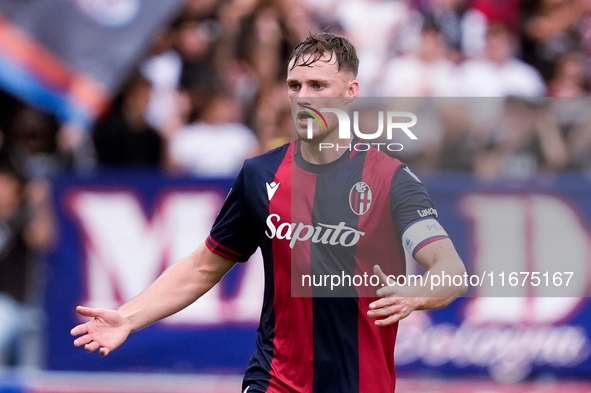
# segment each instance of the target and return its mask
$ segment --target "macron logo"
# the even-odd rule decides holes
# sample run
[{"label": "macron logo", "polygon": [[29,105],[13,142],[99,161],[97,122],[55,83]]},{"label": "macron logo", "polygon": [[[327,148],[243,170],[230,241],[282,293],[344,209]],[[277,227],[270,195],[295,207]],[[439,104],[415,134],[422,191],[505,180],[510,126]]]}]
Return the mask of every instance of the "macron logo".
[{"label": "macron logo", "polygon": [[402,169],[404,170],[411,176],[420,183],[422,183],[418,177],[412,172],[408,166],[407,166]]},{"label": "macron logo", "polygon": [[272,199],[280,184],[281,183],[277,183],[273,182],[271,184],[267,183],[266,184],[267,191],[269,202]]}]

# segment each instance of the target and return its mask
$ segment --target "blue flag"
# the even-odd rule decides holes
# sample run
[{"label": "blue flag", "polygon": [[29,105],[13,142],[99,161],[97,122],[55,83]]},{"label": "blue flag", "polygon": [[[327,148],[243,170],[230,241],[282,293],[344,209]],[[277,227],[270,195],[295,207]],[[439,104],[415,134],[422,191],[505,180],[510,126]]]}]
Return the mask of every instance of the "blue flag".
[{"label": "blue flag", "polygon": [[128,71],[143,53],[159,29],[179,12],[185,0],[61,0],[57,1],[37,0],[18,1],[10,0],[0,0],[0,87],[30,103],[55,113],[62,121],[74,120],[89,123],[94,119],[117,88]]}]

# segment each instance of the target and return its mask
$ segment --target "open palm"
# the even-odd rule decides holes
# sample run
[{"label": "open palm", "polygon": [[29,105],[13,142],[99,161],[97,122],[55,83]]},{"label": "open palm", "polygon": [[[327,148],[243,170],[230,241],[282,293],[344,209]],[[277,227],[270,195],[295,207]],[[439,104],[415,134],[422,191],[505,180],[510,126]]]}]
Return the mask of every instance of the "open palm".
[{"label": "open palm", "polygon": [[74,345],[79,347],[84,345],[86,351],[92,352],[98,349],[101,356],[105,356],[122,344],[131,332],[131,327],[124,317],[116,310],[78,306],[76,310],[80,315],[93,318],[92,320],[74,327],[70,332],[72,336],[80,336],[74,341]]}]

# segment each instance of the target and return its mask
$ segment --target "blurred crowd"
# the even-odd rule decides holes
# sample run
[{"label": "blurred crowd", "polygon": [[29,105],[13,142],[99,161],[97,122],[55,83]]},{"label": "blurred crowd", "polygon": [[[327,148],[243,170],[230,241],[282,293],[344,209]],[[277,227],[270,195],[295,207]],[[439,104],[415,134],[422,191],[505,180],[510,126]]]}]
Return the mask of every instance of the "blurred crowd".
[{"label": "blurred crowd", "polygon": [[[159,32],[104,113],[88,131],[71,124],[56,124],[52,117],[4,96],[0,159],[10,162],[25,178],[47,177],[69,168],[80,170],[107,167],[154,168],[203,176],[234,176],[244,159],[289,141],[291,124],[285,85],[286,62],[292,48],[310,32],[326,30],[347,35],[355,44],[361,59],[359,77],[362,97],[376,97],[522,97],[507,101],[506,114],[500,113],[484,127],[466,123],[460,131],[456,112],[437,111],[423,146],[401,153],[401,157],[418,169],[467,170],[486,177],[525,176],[546,170],[587,169],[591,148],[586,111],[578,113],[591,89],[591,7],[586,0],[285,0],[189,0],[179,16]],[[566,98],[581,97],[581,104],[562,105]],[[507,124],[516,113],[523,115],[518,124]],[[557,97],[543,104],[540,97]],[[523,170],[506,169],[521,164]],[[461,161],[457,157],[457,150],[463,151]]]},{"label": "blurred crowd", "polygon": [[[0,307],[7,309],[29,302],[32,295],[25,292],[32,268],[29,263],[37,251],[49,248],[52,238],[47,180],[67,170],[90,171],[105,168],[155,169],[199,176],[235,176],[244,159],[290,141],[291,119],[285,84],[287,59],[293,47],[312,31],[329,31],[346,35],[356,46],[360,60],[361,96],[368,97],[433,97],[416,105],[420,119],[428,119],[416,131],[421,142],[395,154],[418,170],[455,170],[471,172],[484,179],[523,179],[542,172],[591,169],[591,115],[589,97],[591,90],[591,2],[583,0],[189,0],[179,16],[159,32],[101,117],[87,129],[75,124],[60,124],[56,118],[0,92]],[[0,364],[18,328],[7,323],[0,327]],[[480,107],[497,108],[478,117]],[[5,283],[3,277],[18,277]],[[18,272],[8,271],[18,265]],[[453,97],[476,97],[460,100]]]}]

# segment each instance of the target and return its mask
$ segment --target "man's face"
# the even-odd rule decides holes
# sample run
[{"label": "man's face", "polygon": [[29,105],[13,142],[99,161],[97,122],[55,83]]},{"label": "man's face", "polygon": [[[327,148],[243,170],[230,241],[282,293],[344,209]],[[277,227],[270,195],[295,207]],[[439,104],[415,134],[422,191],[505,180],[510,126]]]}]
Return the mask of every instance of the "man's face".
[{"label": "man's face", "polygon": [[503,64],[512,57],[514,46],[512,38],[509,33],[503,32],[497,32],[494,34],[490,34],[487,38],[487,47],[486,47],[488,56],[491,60],[499,64]]},{"label": "man's face", "polygon": [[338,119],[334,113],[322,113],[328,127],[321,120],[322,128],[310,114],[315,112],[309,109],[310,107],[318,111],[322,108],[337,108],[346,111],[348,103],[358,94],[358,84],[352,73],[344,70],[339,71],[336,56],[325,55],[317,61],[309,66],[298,66],[308,59],[309,55],[304,55],[304,58],[299,60],[297,65],[292,69],[293,62],[289,64],[287,77],[288,95],[291,103],[293,123],[298,137],[306,141],[310,141],[307,137],[308,119],[312,119],[313,129],[313,136],[312,141],[320,142],[338,128]]}]

